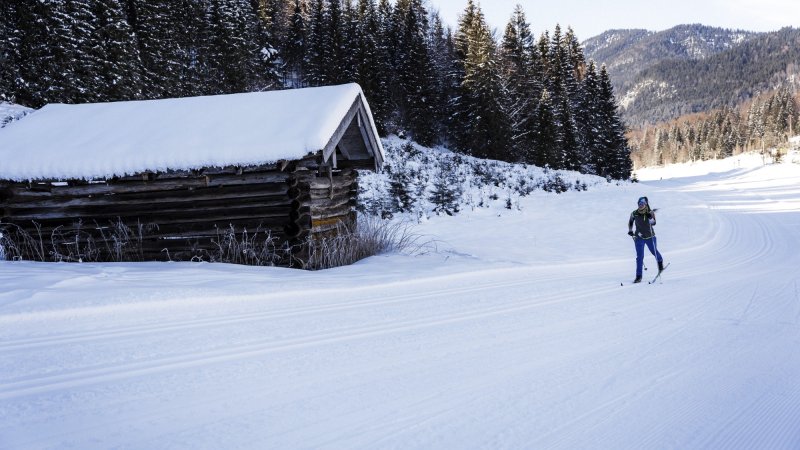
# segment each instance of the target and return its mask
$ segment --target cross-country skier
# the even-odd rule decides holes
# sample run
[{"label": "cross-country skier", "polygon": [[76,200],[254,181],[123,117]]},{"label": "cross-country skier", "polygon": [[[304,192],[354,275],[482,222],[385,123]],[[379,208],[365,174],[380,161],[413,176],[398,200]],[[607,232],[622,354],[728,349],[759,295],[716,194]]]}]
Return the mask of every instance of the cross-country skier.
[{"label": "cross-country skier", "polygon": [[[651,253],[656,257],[659,273],[664,270],[663,258],[657,248],[657,242],[653,226],[656,224],[655,211],[650,209],[649,202],[646,196],[638,198],[638,208],[631,213],[628,224],[629,229],[628,234],[633,237],[635,243],[636,255],[636,277],[633,283],[638,283],[642,281],[642,272],[644,256],[644,246],[646,245]],[[636,231],[634,232],[634,223]]]}]

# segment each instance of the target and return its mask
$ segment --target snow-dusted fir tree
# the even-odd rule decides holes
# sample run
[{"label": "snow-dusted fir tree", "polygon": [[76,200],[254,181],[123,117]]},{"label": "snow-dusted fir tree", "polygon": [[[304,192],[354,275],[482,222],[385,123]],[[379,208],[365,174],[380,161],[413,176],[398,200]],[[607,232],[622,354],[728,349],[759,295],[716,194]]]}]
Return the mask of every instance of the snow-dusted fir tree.
[{"label": "snow-dusted fir tree", "polygon": [[439,160],[439,171],[433,183],[432,189],[430,193],[429,200],[433,207],[433,211],[438,215],[443,213],[448,215],[452,215],[459,212],[461,203],[462,189],[458,174],[454,172],[455,167],[449,158],[444,158]]},{"label": "snow-dusted fir tree", "polygon": [[556,143],[558,136],[558,131],[554,109],[549,91],[546,88],[542,93],[538,103],[534,120],[532,149],[532,153],[524,157],[525,162],[533,164],[540,167],[551,166],[554,164],[560,164],[559,158],[560,154]]},{"label": "snow-dusted fir tree", "polygon": [[21,58],[19,53],[20,45],[21,33],[18,26],[18,2],[7,2],[6,6],[0,9],[0,101],[16,102],[16,87],[20,80],[19,65]]},{"label": "snow-dusted fir tree", "polygon": [[304,3],[300,0],[294,0],[285,39],[282,46],[281,52],[282,66],[281,66],[283,82],[284,86],[293,87],[299,87],[303,85],[302,77],[304,70],[304,58],[306,50],[306,13],[304,10]]},{"label": "snow-dusted fir tree", "polygon": [[464,77],[460,87],[459,97],[455,100],[454,105],[459,127],[455,132],[457,143],[461,149],[469,151],[476,156],[495,159],[507,159],[511,133],[509,121],[501,102],[504,97],[503,87],[495,44],[492,34],[479,7],[469,6],[463,17],[472,16],[471,23],[462,21],[457,34],[459,38],[456,43],[459,56],[463,54]]},{"label": "snow-dusted fir tree", "polygon": [[436,134],[442,142],[450,142],[451,136],[446,124],[448,119],[447,108],[447,101],[455,96],[457,91],[456,86],[451,75],[455,64],[455,51],[453,43],[452,33],[449,27],[445,27],[437,10],[432,14],[429,41],[430,56],[432,65],[436,103],[435,108],[435,114],[432,118],[437,128]]},{"label": "snow-dusted fir tree", "polygon": [[195,27],[179,20],[179,14],[188,12],[181,8],[177,8],[168,0],[128,0],[128,10],[130,15],[131,25],[136,36],[144,81],[146,85],[145,94],[148,98],[158,98],[175,96],[179,90],[181,67],[188,62],[182,58],[180,43],[178,36],[184,36]]},{"label": "snow-dusted fir tree", "polygon": [[267,41],[267,37],[257,18],[257,13],[249,0],[221,0],[211,3],[208,16],[208,29],[206,69],[209,75],[208,82],[213,93],[244,92],[269,88],[275,85],[277,75],[273,66],[274,50]]},{"label": "snow-dusted fir tree", "polygon": [[398,43],[397,56],[398,65],[397,69],[398,79],[399,105],[401,109],[401,119],[404,125],[411,133],[415,141],[428,146],[432,145],[436,138],[436,124],[438,101],[435,87],[434,72],[428,49],[428,24],[425,10],[422,6],[420,0],[410,0],[405,11],[396,11],[396,14],[402,14],[403,20],[402,34]]},{"label": "snow-dusted fir tree", "polygon": [[518,4],[506,28],[500,47],[501,66],[502,74],[507,86],[507,96],[505,100],[511,132],[511,145],[509,159],[515,161],[524,161],[524,155],[532,153],[532,129],[536,106],[541,90],[540,82],[535,75],[535,49],[533,37],[522,7]]},{"label": "snow-dusted fir tree", "polygon": [[342,82],[356,82],[360,79],[359,70],[362,68],[359,62],[360,51],[359,47],[362,34],[359,29],[358,0],[342,0],[343,4],[343,15],[342,19],[343,35],[341,63],[340,67],[342,71]]},{"label": "snow-dusted fir tree", "polygon": [[629,179],[633,165],[630,159],[630,150],[625,134],[625,128],[618,115],[616,99],[614,97],[613,88],[604,64],[600,69],[599,84],[599,96],[598,100],[600,125],[599,127],[602,140],[602,152],[598,161],[597,174],[614,179]]},{"label": "snow-dusted fir tree", "polygon": [[346,54],[345,48],[347,44],[345,32],[345,25],[346,21],[342,9],[341,0],[330,0],[325,11],[324,26],[325,24],[323,44],[324,48],[323,69],[330,84],[340,84],[347,81]]},{"label": "snow-dusted fir tree", "polygon": [[379,71],[381,67],[381,56],[379,52],[379,46],[380,32],[377,9],[376,0],[358,0],[354,14],[351,20],[355,25],[351,45],[354,55],[355,77],[354,81],[358,82],[365,94],[371,106],[378,96],[382,96],[381,87],[381,75]]},{"label": "snow-dusted fir tree", "polygon": [[110,101],[138,99],[143,97],[143,89],[141,71],[141,63],[133,30],[128,22],[126,12],[121,0],[96,0],[92,3],[93,33],[88,41],[90,44],[86,51],[90,58],[91,64],[90,71],[96,83],[92,88],[98,100]]},{"label": "snow-dusted fir tree", "polygon": [[[66,95],[72,90],[67,86],[73,76],[74,68],[69,51],[69,27],[66,20],[63,2],[42,2],[38,1],[23,5],[16,1],[16,18],[11,26],[16,28],[10,32],[18,36],[18,44],[12,47],[12,61],[16,61],[15,80],[12,87],[15,91],[13,95],[18,103],[32,107],[39,107],[49,102],[66,101]],[[5,2],[3,10],[9,2]]]},{"label": "snow-dusted fir tree", "polygon": [[577,109],[580,93],[575,74],[575,69],[573,61],[570,57],[570,46],[561,31],[560,26],[556,25],[551,41],[549,69],[549,81],[558,132],[556,141],[558,157],[551,163],[552,167],[575,170],[579,169],[582,161],[577,143],[577,131],[576,124],[573,118],[573,112]]},{"label": "snow-dusted fir tree", "polygon": [[599,94],[598,77],[594,61],[589,61],[581,87],[582,95],[576,111],[575,121],[577,125],[579,146],[583,151],[582,166],[579,170],[584,173],[596,174],[599,156],[602,152],[601,140],[599,134],[601,123],[599,115],[600,113],[598,104]]},{"label": "snow-dusted fir tree", "polygon": [[305,76],[304,76],[306,84],[312,86],[319,86],[330,84],[325,66],[328,57],[326,54],[328,47],[326,44],[327,35],[326,14],[326,0],[312,0],[309,13],[307,30],[306,51],[304,60]]},{"label": "snow-dusted fir tree", "polygon": [[370,94],[366,93],[378,130],[382,133],[394,130],[395,113],[397,109],[393,96],[395,80],[395,70],[393,60],[393,52],[396,44],[393,40],[394,35],[391,30],[392,18],[392,7],[389,0],[378,0],[375,17],[375,24],[377,30],[374,36],[375,46],[371,49],[362,49],[366,52],[374,54],[375,67],[368,70],[359,71],[363,74],[372,74],[374,81],[367,84],[371,86],[374,82],[375,90],[370,89]]}]

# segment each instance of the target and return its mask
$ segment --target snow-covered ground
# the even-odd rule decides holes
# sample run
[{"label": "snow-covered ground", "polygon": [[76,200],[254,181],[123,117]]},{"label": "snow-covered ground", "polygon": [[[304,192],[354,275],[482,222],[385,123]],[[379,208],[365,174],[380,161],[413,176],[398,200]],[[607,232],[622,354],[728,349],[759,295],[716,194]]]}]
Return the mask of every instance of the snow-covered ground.
[{"label": "snow-covered ground", "polygon": [[[620,186],[599,183],[587,192],[535,193],[519,199],[520,209],[507,210],[500,204],[422,221],[414,231],[428,236],[438,250],[421,255],[384,254],[351,266],[319,272],[195,263],[86,264],[0,263],[0,448],[337,448],[465,449],[470,448],[800,448],[800,164],[761,165],[761,159],[742,158],[679,168],[648,169],[637,174],[642,183]],[[634,274],[634,252],[626,221],[639,195],[647,195],[658,212],[659,248],[671,265],[659,284],[628,285]],[[654,259],[648,254],[646,278],[653,278]]]}]

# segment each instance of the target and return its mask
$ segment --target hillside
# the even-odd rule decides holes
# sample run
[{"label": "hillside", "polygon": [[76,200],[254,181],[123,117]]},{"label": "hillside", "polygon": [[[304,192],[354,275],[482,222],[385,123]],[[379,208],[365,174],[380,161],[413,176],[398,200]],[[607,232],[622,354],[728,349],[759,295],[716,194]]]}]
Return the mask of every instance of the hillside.
[{"label": "hillside", "polygon": [[715,28],[698,25],[685,25],[657,33],[640,30],[619,30],[607,32],[584,42],[587,57],[607,65],[627,124],[633,126],[669,120],[683,115],[726,106],[734,106],[750,99],[761,92],[799,81],[797,75],[800,70],[800,30],[789,28],[769,33],[756,33]]}]

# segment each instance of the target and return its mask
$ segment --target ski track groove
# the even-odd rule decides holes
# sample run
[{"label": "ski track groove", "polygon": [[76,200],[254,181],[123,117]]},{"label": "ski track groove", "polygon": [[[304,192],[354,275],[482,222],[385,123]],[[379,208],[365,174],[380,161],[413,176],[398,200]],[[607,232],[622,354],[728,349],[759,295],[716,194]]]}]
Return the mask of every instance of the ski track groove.
[{"label": "ski track groove", "polygon": [[540,279],[528,279],[520,281],[501,281],[473,286],[450,288],[428,291],[424,294],[413,293],[395,295],[381,298],[381,300],[367,299],[332,305],[320,305],[305,307],[289,307],[271,311],[245,313],[188,320],[179,320],[155,324],[134,326],[79,333],[54,334],[31,339],[0,341],[0,352],[31,349],[50,346],[54,344],[59,345],[106,339],[134,337],[160,331],[179,331],[200,328],[204,329],[210,326],[220,326],[274,319],[280,319],[361,308],[376,307],[433,297],[455,295],[476,292],[490,291],[498,288],[521,287],[540,283]]},{"label": "ski track groove", "polygon": [[[352,328],[284,340],[268,339],[209,351],[173,356],[161,357],[109,366],[103,365],[39,377],[28,376],[24,380],[0,384],[0,400],[96,384],[111,381],[143,376],[260,356],[277,352],[387,335],[399,332],[428,328],[519,312],[614,291],[617,287],[612,287],[579,294],[568,293],[553,297],[545,301],[533,303],[528,299],[494,308],[473,310],[435,319],[425,318],[387,325]],[[429,294],[417,298],[429,298]]]}]

